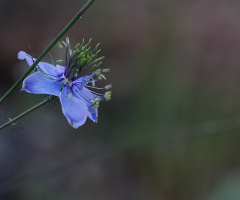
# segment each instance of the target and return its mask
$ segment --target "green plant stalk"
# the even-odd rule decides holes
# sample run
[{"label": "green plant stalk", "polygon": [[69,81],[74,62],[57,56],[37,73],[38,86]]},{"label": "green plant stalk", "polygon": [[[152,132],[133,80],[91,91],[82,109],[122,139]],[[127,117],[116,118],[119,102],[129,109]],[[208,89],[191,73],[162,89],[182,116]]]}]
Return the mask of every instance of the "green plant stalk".
[{"label": "green plant stalk", "polygon": [[42,59],[51,49],[60,39],[80,18],[85,12],[92,4],[95,0],[89,0],[82,8],[74,17],[68,24],[54,39],[50,44],[42,53],[37,59],[31,66],[25,74],[11,87],[3,96],[0,100],[0,104],[2,104],[7,97],[20,85],[23,81],[32,71]]},{"label": "green plant stalk", "polygon": [[19,115],[12,119],[11,119],[7,122],[1,126],[0,125],[0,130],[1,130],[8,126],[12,124],[16,121],[28,114],[33,111],[49,102],[50,100],[51,99],[47,98],[46,99],[38,104],[27,110]]}]

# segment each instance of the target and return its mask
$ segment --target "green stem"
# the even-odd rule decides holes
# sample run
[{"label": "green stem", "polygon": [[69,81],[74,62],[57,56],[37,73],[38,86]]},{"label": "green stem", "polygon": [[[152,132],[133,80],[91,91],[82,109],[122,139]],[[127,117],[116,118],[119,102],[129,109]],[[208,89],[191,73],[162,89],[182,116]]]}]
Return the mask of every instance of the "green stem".
[{"label": "green stem", "polygon": [[48,99],[47,97],[46,99],[38,104],[27,110],[19,115],[12,119],[11,119],[7,122],[1,126],[0,125],[0,130],[1,130],[10,125],[21,118],[33,111],[38,108],[44,105],[50,101],[49,97]]},{"label": "green stem", "polygon": [[92,4],[95,0],[89,0],[82,8],[74,17],[69,23],[56,37],[50,44],[42,53],[38,58],[31,66],[25,74],[9,89],[3,96],[0,100],[0,105],[22,82],[31,72],[37,65],[41,60],[51,49],[60,39],[80,18],[84,13]]}]

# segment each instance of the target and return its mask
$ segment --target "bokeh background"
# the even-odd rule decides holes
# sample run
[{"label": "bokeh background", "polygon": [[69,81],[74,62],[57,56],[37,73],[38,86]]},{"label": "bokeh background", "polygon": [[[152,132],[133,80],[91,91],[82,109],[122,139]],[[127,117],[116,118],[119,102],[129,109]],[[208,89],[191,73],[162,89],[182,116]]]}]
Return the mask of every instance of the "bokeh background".
[{"label": "bokeh background", "polygon": [[[85,39],[93,38],[93,45],[101,41],[102,55],[106,55],[103,65],[112,69],[105,84],[113,83],[113,93],[111,102],[102,103],[99,109],[99,121],[96,125],[89,120],[85,125],[76,130],[70,127],[62,113],[60,104],[55,103],[42,107],[20,120],[16,124],[1,131],[0,138],[0,199],[19,200],[66,200],[193,200],[240,200],[240,194],[240,55],[240,2],[233,0],[184,0],[180,1],[170,0],[98,0],[92,6],[67,34],[73,44]],[[0,95],[4,94],[10,87],[28,68],[25,62],[17,60],[17,52],[23,50],[37,57],[83,5],[87,1],[79,0],[40,0],[0,0]],[[0,106],[0,122],[2,123],[41,101],[43,96],[20,92],[20,87]],[[61,59],[62,54],[56,46],[51,52],[54,59]],[[51,56],[46,56],[44,60],[49,61]]]}]

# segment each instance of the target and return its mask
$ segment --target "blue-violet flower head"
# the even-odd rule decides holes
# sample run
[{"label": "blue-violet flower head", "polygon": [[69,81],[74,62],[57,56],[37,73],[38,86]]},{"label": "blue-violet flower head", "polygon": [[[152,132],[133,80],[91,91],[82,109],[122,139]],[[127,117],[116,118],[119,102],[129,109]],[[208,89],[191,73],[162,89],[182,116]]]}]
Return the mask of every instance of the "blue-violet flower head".
[{"label": "blue-violet flower head", "polygon": [[[106,91],[103,93],[98,93],[93,90],[108,90],[111,88],[111,84],[101,88],[96,88],[95,83],[100,80],[106,79],[103,73],[108,72],[110,69],[101,69],[97,68],[102,64],[103,57],[97,58],[99,52],[98,45],[92,50],[90,46],[91,40],[86,44],[84,44],[84,40],[76,45],[74,49],[71,49],[69,40],[67,37],[66,42],[58,43],[59,48],[63,50],[65,55],[65,66],[57,64],[56,66],[45,62],[39,62],[35,70],[35,72],[28,76],[23,82],[22,89],[28,93],[53,95],[54,96],[59,97],[61,104],[63,113],[72,127],[77,128],[86,122],[87,117],[96,123],[98,116],[98,107],[100,102],[105,100],[107,101],[111,99],[111,91]],[[36,59],[21,50],[18,54],[18,58],[21,60],[26,60],[30,67]],[[87,67],[92,66],[90,72],[85,72]],[[56,61],[60,63],[64,61]]]}]

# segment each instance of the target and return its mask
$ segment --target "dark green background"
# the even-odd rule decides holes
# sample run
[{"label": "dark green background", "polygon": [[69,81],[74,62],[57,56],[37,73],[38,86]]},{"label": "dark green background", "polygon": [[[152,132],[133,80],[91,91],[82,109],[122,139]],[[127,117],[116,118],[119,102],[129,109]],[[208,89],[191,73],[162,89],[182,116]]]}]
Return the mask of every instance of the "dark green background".
[{"label": "dark green background", "polygon": [[[106,83],[113,83],[112,101],[101,104],[99,111],[99,123],[93,124],[90,120],[83,126],[76,130],[69,126],[59,104],[50,104],[21,119],[16,125],[1,131],[0,138],[0,199],[39,200],[67,199],[76,200],[220,200],[240,200],[240,161],[239,157],[240,143],[240,28],[240,2],[232,0],[185,0],[181,1],[171,0],[97,0],[80,21],[66,34],[74,44],[84,39],[93,38],[93,45],[101,41],[102,55],[106,55],[103,66],[112,68]],[[16,59],[18,51],[23,50],[37,57],[56,35],[86,2],[82,0],[54,0],[50,1],[22,0],[0,0],[0,96],[28,69],[26,63]],[[41,101],[43,96],[24,93],[19,89],[0,106],[0,122],[2,123]],[[62,54],[57,47],[50,51],[55,60],[61,59]],[[49,56],[45,56],[45,61],[50,61]]]}]

